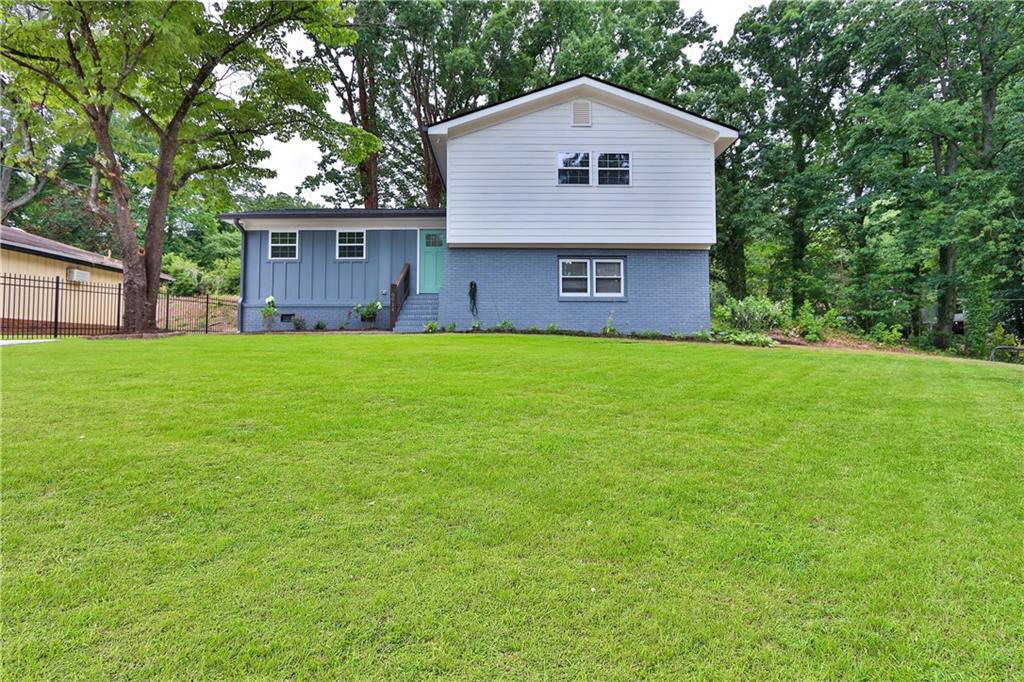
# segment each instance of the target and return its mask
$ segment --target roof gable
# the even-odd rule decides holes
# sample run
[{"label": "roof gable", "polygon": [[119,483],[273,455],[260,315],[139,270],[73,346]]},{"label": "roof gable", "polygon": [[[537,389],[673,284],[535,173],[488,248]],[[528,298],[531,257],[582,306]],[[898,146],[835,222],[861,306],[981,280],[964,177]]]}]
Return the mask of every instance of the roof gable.
[{"label": "roof gable", "polygon": [[653,98],[590,76],[580,76],[553,84],[511,99],[485,106],[461,115],[438,122],[428,127],[427,132],[442,176],[446,177],[446,147],[448,139],[460,136],[549,107],[576,99],[592,99],[707,141],[714,146],[716,157],[740,137],[740,132],[734,128]]}]

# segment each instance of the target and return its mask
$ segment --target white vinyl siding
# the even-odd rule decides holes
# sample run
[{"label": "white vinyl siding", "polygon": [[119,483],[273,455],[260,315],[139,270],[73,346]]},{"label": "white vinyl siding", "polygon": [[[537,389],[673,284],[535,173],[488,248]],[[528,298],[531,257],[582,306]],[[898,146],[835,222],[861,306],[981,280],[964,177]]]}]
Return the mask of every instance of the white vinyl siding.
[{"label": "white vinyl siding", "polygon": [[[711,143],[592,100],[592,127],[569,127],[571,101],[567,101],[448,140],[447,223],[449,245],[456,248],[461,244],[533,244],[712,245],[715,241],[714,149]],[[558,152],[590,151],[589,165],[597,175],[597,153],[629,153],[630,185],[598,185],[596,176],[591,185],[568,188],[552,180],[552,163],[558,165]]]},{"label": "white vinyl siding", "polygon": [[298,260],[298,231],[270,231],[268,243],[269,244],[268,255],[269,260]]}]

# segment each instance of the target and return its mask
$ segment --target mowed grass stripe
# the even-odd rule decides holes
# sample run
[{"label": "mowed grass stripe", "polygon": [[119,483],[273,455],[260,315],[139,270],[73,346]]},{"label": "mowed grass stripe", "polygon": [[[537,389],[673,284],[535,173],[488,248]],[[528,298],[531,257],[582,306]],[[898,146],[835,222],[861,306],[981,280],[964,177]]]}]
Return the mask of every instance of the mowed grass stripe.
[{"label": "mowed grass stripe", "polygon": [[1024,667],[1024,561],[1024,372],[1015,367],[902,355],[552,337],[481,335],[408,336],[281,335],[91,342],[75,340],[3,349],[3,581],[4,669],[11,678],[72,676],[173,677],[636,677],[1014,677]]}]

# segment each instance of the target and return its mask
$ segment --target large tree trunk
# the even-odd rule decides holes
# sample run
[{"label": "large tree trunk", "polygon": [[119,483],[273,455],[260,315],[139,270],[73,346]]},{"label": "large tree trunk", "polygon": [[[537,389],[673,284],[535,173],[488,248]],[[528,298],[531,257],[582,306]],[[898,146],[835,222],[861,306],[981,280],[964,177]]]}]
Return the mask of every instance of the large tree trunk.
[{"label": "large tree trunk", "polygon": [[443,183],[431,150],[428,137],[424,129],[420,134],[421,139],[426,193],[426,202],[428,207],[433,208],[439,207],[443,193]]},{"label": "large tree trunk", "polygon": [[[809,239],[805,223],[805,198],[802,187],[798,187],[791,201],[787,218],[787,224],[791,239],[790,248],[790,263],[792,304],[794,312],[802,306],[806,296],[804,281],[805,262]],[[798,178],[806,170],[807,162],[803,135],[798,132],[793,135],[793,152],[795,172]]]},{"label": "large tree trunk", "polygon": [[724,280],[729,296],[736,299],[744,299],[747,295],[747,279],[745,252],[746,236],[743,227],[733,226],[723,230],[720,241],[717,247],[717,257],[724,271]]},{"label": "large tree trunk", "polygon": [[939,265],[942,281],[939,288],[938,317],[934,342],[937,347],[944,348],[948,347],[951,342],[953,324],[957,305],[956,267],[956,247],[952,243],[939,247]]},{"label": "large tree trunk", "polygon": [[147,268],[147,249],[139,246],[136,222],[131,213],[131,192],[124,180],[123,170],[113,146],[110,130],[110,109],[94,108],[91,123],[99,153],[103,160],[95,162],[111,186],[108,218],[120,246],[123,274],[124,311],[122,329],[128,334],[155,330],[155,294],[150,298]]},{"label": "large tree trunk", "polygon": [[[950,241],[939,246],[938,263],[941,278],[938,293],[938,311],[935,337],[933,342],[937,347],[944,348],[948,347],[952,340],[952,330],[957,304],[957,294],[956,247],[950,234]],[[941,152],[941,141],[933,141],[933,155],[936,166],[936,172],[940,179],[947,178],[956,172],[957,166],[958,142],[947,140],[944,158]]]},{"label": "large tree trunk", "polygon": [[[376,86],[375,65],[372,59],[364,58],[357,53],[355,73],[358,81],[359,124],[362,129],[379,137],[376,107]],[[379,192],[378,153],[372,153],[362,162],[358,164],[363,197],[364,208],[376,210],[379,206]]]}]

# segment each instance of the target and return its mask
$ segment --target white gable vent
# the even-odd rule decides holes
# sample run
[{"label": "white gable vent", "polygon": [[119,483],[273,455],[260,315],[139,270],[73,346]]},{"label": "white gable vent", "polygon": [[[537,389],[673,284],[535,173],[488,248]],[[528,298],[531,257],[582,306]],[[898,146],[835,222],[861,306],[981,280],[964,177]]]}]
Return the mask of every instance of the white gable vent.
[{"label": "white gable vent", "polygon": [[578,100],[571,103],[571,125],[575,127],[587,127],[591,126],[591,102],[584,100]]}]

